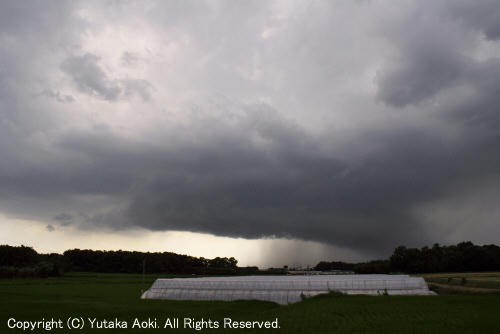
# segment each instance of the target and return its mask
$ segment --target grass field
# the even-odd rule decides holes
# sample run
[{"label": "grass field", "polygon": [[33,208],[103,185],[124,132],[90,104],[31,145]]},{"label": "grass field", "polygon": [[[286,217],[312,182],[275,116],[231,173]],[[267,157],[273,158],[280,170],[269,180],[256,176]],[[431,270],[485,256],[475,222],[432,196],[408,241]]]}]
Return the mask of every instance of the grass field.
[{"label": "grass field", "polygon": [[438,273],[419,275],[425,278],[431,288],[446,293],[454,292],[471,293],[495,293],[500,294],[500,272],[481,272],[479,273]]},{"label": "grass field", "polygon": [[[0,333],[18,333],[22,330],[7,329],[8,318],[20,320],[62,319],[64,323],[68,317],[81,317],[87,322],[84,330],[73,330],[74,333],[141,333],[145,332],[168,333],[199,332],[193,329],[130,329],[135,317],[144,320],[156,318],[158,326],[163,327],[165,319],[180,318],[180,328],[184,318],[189,318],[219,321],[221,326],[226,316],[236,320],[273,320],[278,317],[279,329],[208,329],[201,332],[257,333],[270,331],[288,333],[495,333],[499,326],[500,294],[456,294],[433,296],[348,296],[332,294],[308,299],[302,302],[286,306],[280,306],[274,303],[254,301],[220,302],[150,300],[140,300],[141,275],[103,274],[70,274],[62,278],[38,279],[0,280]],[[117,318],[128,322],[128,330],[90,329],[86,318],[92,318],[113,320]],[[68,329],[49,331],[41,329],[36,331],[25,331],[25,333],[68,333]],[[146,277],[147,288],[153,282],[156,276],[150,275]]]}]

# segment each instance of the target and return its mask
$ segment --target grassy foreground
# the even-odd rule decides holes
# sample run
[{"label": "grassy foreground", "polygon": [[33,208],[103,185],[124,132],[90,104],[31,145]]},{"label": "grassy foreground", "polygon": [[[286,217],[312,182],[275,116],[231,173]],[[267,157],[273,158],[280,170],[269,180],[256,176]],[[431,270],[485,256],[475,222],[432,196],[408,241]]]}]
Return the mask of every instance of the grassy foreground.
[{"label": "grassy foreground", "polygon": [[[191,318],[218,321],[222,328],[224,318],[249,321],[278,319],[280,329],[205,329],[200,332],[210,332],[254,333],[270,331],[288,333],[494,333],[498,328],[498,311],[500,307],[500,294],[457,294],[434,296],[348,296],[331,294],[308,299],[302,302],[286,306],[281,306],[273,303],[254,301],[220,302],[149,300],[140,300],[141,275],[101,274],[72,274],[62,278],[10,280],[0,280],[0,333],[19,333],[24,331],[8,328],[7,322],[10,317],[20,320],[62,319],[65,329],[49,331],[42,329],[32,331],[28,329],[23,333],[97,333],[141,333],[145,332],[170,333],[199,332],[194,329],[183,329],[183,318]],[[87,318],[127,321],[129,329],[90,329]],[[69,317],[81,317],[87,322],[85,329],[68,331],[65,320]],[[156,318],[159,329],[146,329],[131,328],[135,317],[142,321]],[[168,318],[180,318],[180,329],[162,328]],[[148,288],[157,276],[148,275],[145,282]]]}]

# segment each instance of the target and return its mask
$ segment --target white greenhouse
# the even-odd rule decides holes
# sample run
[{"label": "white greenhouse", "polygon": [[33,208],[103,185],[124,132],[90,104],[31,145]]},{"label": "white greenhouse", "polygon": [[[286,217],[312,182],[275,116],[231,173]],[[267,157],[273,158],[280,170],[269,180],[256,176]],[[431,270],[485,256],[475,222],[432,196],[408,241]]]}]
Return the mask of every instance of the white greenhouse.
[{"label": "white greenhouse", "polygon": [[146,299],[204,300],[224,300],[228,301],[248,299],[270,301],[282,304],[294,303],[300,301],[302,296],[313,296],[331,291],[337,291],[349,294],[358,294],[377,295],[386,293],[390,295],[433,295],[422,277],[411,277],[407,275],[305,275],[303,276],[248,276],[157,279],[150,288],[142,294],[141,298]]}]

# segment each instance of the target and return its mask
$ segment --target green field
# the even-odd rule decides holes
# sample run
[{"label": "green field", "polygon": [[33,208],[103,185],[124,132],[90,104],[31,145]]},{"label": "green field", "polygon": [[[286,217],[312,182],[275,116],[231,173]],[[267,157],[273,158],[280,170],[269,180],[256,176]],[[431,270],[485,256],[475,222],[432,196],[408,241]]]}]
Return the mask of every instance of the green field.
[{"label": "green field", "polygon": [[500,272],[482,272],[478,273],[443,273],[425,274],[420,276],[425,278],[429,285],[436,290],[444,292],[477,293],[495,293],[500,294]]},{"label": "green field", "polygon": [[[168,332],[172,333],[199,332],[194,329],[130,329],[135,318],[144,320],[156,318],[158,326],[162,327],[167,318],[180,318],[180,327],[184,318],[189,318],[219,321],[222,328],[223,319],[229,317],[235,320],[273,320],[278,318],[280,329],[211,329],[200,331],[214,333],[220,332],[247,333],[274,331],[288,333],[494,333],[499,329],[498,314],[500,307],[500,294],[453,294],[434,296],[349,296],[332,294],[308,299],[299,303],[283,306],[268,302],[250,301],[218,302],[150,300],[140,300],[141,275],[103,274],[68,274],[64,278],[0,280],[0,333],[18,333],[22,330],[7,329],[8,318],[20,320],[62,319],[64,323],[68,317],[81,317],[87,322],[84,330],[73,330],[74,333],[119,333]],[[90,329],[87,318],[114,320],[115,318],[128,321],[128,330]],[[68,329],[48,331],[41,329],[24,333],[68,333]],[[145,280],[148,287],[157,277],[149,274]]]}]

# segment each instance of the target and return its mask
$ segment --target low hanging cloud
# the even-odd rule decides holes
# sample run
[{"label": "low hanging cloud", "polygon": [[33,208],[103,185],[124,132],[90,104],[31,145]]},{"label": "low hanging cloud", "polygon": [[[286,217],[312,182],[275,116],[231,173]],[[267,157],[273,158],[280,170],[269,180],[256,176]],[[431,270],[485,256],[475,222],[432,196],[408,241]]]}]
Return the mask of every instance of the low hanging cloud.
[{"label": "low hanging cloud", "polygon": [[[397,3],[395,11],[373,2],[316,2],[306,5],[279,2],[238,4],[231,2],[186,2],[179,6],[154,1],[148,6],[134,7],[134,3],[68,3],[67,29],[51,24],[55,9],[49,6],[46,16],[38,18],[45,28],[26,31],[5,29],[0,41],[44,40],[42,36],[56,30],[65,32],[49,48],[41,43],[29,46],[37,52],[27,53],[25,43],[0,44],[0,72],[0,105],[3,118],[0,129],[0,213],[45,223],[47,230],[70,228],[113,231],[140,228],[156,231],[189,231],[244,238],[291,238],[316,241],[366,254],[385,254],[399,244],[419,246],[436,242],[458,242],[473,235],[475,243],[492,242],[500,230],[492,222],[500,212],[490,203],[486,212],[478,199],[495,197],[494,185],[500,185],[500,143],[498,35],[494,18],[500,7],[495,1],[450,1]],[[463,203],[468,217],[480,216],[481,229],[457,220],[453,210]],[[40,14],[21,8],[14,11],[24,21]],[[119,44],[109,33],[126,34],[129,40]],[[146,32],[135,35],[130,20]],[[111,9],[121,12],[119,16],[106,12]],[[35,80],[33,73],[38,73],[44,80]]]}]

